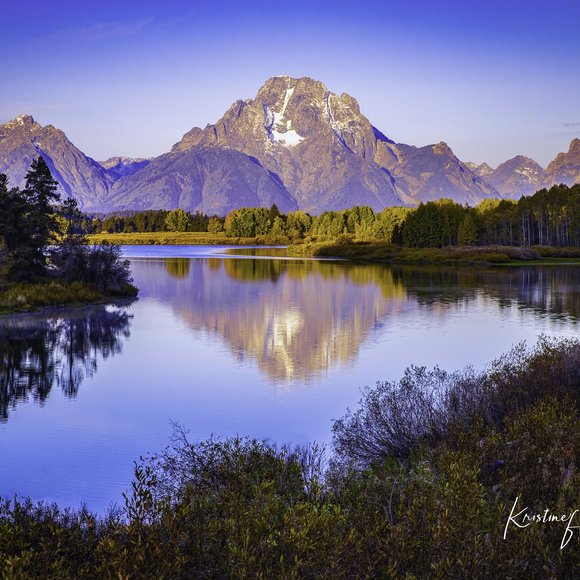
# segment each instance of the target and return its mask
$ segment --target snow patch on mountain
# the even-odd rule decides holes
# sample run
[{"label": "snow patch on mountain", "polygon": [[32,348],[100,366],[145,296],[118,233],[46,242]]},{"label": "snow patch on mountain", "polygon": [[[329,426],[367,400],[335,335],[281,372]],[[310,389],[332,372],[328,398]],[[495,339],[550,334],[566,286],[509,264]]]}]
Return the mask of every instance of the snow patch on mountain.
[{"label": "snow patch on mountain", "polygon": [[536,177],[539,173],[537,170],[531,167],[525,167],[521,169],[516,169],[515,172],[527,178],[532,178]]},{"label": "snow patch on mountain", "polygon": [[279,132],[275,130],[271,130],[270,134],[273,142],[276,142],[288,147],[293,147],[297,145],[305,139],[294,130],[291,129],[284,132]]},{"label": "snow patch on mountain", "polygon": [[305,139],[292,128],[291,119],[284,122],[284,118],[287,107],[294,91],[293,86],[286,89],[281,111],[272,111],[268,105],[264,105],[264,118],[265,116],[264,126],[271,142],[280,144],[289,147],[294,147]]},{"label": "snow patch on mountain", "polygon": [[341,143],[346,147],[350,149],[347,144],[344,135],[345,131],[350,131],[350,129],[345,125],[336,120],[333,114],[330,100],[333,93],[327,92],[325,99],[325,113],[327,117],[328,122],[331,128]]}]

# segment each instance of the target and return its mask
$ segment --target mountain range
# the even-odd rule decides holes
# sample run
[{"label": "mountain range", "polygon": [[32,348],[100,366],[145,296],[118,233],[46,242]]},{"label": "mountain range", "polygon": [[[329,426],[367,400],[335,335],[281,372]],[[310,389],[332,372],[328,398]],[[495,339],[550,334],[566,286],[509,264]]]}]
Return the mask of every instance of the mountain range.
[{"label": "mountain range", "polygon": [[280,76],[269,79],[260,89],[255,98],[235,101],[220,120],[204,128],[192,127],[169,152],[152,159],[111,158],[98,163],[78,149],[62,131],[50,125],[41,126],[29,115],[22,115],[0,127],[0,172],[8,175],[11,184],[22,186],[31,161],[40,154],[46,160],[64,196],[74,196],[83,210],[90,212],[177,208],[221,215],[239,207],[277,205],[282,212],[299,209],[314,213],[366,204],[377,210],[394,205],[412,205],[445,197],[461,203],[475,204],[484,199],[496,197],[515,199],[556,183],[580,183],[580,139],[573,139],[568,152],[559,154],[545,169],[528,157],[516,156],[494,169],[487,164],[462,163],[445,142],[420,147],[394,142],[372,124],[361,112],[357,101],[348,94],[335,95],[322,83],[312,79]]}]

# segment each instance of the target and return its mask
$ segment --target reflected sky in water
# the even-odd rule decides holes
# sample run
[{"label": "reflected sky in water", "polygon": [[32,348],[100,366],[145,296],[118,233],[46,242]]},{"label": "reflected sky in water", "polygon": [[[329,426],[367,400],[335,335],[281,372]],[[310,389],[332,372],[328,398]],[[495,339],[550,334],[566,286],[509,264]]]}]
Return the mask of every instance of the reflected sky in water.
[{"label": "reflected sky in water", "polygon": [[229,255],[226,248],[160,246],[126,248],[141,298],[133,304],[53,313],[0,318],[0,453],[3,459],[0,494],[18,493],[71,505],[85,500],[91,508],[103,511],[111,501],[118,501],[131,476],[132,461],[144,454],[160,450],[168,441],[172,419],[190,428],[192,438],[239,434],[292,443],[330,439],[331,422],[359,400],[359,387],[381,380],[398,378],[409,364],[456,368],[469,364],[480,368],[523,338],[533,344],[540,333],[568,336],[579,335],[580,269],[572,267],[449,270],[401,268],[330,261],[270,259]]}]

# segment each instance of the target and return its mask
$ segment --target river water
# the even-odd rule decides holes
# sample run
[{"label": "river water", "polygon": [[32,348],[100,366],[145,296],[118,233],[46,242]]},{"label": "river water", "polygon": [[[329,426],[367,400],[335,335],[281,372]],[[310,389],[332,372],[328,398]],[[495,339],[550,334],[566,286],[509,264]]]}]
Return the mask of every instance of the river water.
[{"label": "river water", "polygon": [[82,502],[102,514],[129,487],[133,464],[140,456],[159,451],[168,443],[174,421],[188,428],[192,439],[220,436],[247,435],[283,443],[330,442],[332,422],[358,403],[360,387],[399,378],[408,365],[435,366],[451,370],[469,365],[479,369],[523,339],[533,345],[540,334],[580,337],[580,268],[571,266],[470,269],[409,268],[251,255],[255,251],[246,249],[233,256],[227,248],[192,246],[140,246],[123,248],[140,292],[139,301],[0,318],[0,496],[21,495],[76,507]]}]

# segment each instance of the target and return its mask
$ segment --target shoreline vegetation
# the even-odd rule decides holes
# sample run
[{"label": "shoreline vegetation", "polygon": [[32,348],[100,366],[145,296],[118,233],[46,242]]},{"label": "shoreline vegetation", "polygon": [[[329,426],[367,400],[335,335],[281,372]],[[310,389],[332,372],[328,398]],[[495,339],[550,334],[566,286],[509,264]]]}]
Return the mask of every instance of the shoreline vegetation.
[{"label": "shoreline vegetation", "polygon": [[401,264],[484,265],[496,264],[511,265],[560,265],[577,264],[580,257],[580,184],[569,187],[561,185],[539,191],[518,201],[486,199],[474,207],[461,205],[449,199],[427,202],[415,207],[387,207],[378,213],[366,205],[338,211],[326,211],[316,217],[300,210],[282,215],[274,204],[271,208],[244,208],[233,210],[224,217],[207,215],[199,212],[191,214],[181,210],[152,210],[97,217],[85,224],[89,242],[95,244],[255,245],[288,246],[288,256],[330,257]]},{"label": "shoreline vegetation", "polygon": [[502,246],[453,246],[437,248],[409,248],[377,242],[369,242],[307,241],[302,244],[289,245],[288,256],[332,257],[356,261],[377,262],[389,264],[408,265],[483,266],[514,265],[552,266],[557,265],[573,265],[580,266],[580,248],[524,247]]},{"label": "shoreline vegetation", "polygon": [[61,202],[57,183],[53,178],[48,166],[41,156],[33,161],[27,174],[25,188],[9,188],[7,176],[0,173],[0,315],[56,306],[83,305],[119,298],[135,298],[139,291],[132,283],[128,261],[122,259],[119,248],[111,245],[93,246],[87,245],[83,227],[88,218],[79,210],[73,197]]},{"label": "shoreline vegetation", "polygon": [[452,246],[437,248],[409,248],[379,241],[357,241],[346,235],[333,239],[324,239],[308,238],[292,242],[288,237],[267,235],[244,238],[201,232],[136,232],[132,233],[93,234],[87,236],[89,244],[136,245],[192,245],[273,246],[286,247],[286,254],[290,257],[322,257],[405,265],[442,265],[473,266],[506,265],[525,265],[544,266],[573,265],[580,266],[580,248],[576,247],[518,246]]},{"label": "shoreline vegetation", "polygon": [[0,316],[18,313],[33,312],[64,307],[77,307],[109,302],[118,300],[136,298],[138,294],[137,288],[131,285],[127,286],[122,292],[112,292],[104,293],[87,284],[79,282],[66,283],[55,280],[47,280],[42,282],[26,283],[7,283],[0,290]]},{"label": "shoreline vegetation", "polygon": [[96,245],[106,244],[121,245],[222,245],[245,246],[261,245],[268,246],[286,246],[291,242],[286,236],[264,235],[247,237],[233,236],[228,236],[224,233],[218,234],[213,234],[206,232],[132,232],[89,234],[87,238],[89,244]]},{"label": "shoreline vegetation", "polygon": [[[580,563],[577,511],[580,506],[580,418],[578,412],[580,392],[580,340],[541,338],[531,350],[520,344],[479,372],[470,368],[448,373],[438,368],[410,367],[398,382],[378,382],[375,387],[363,389],[358,407],[333,423],[333,445],[327,449],[315,443],[300,447],[278,446],[270,442],[240,437],[190,442],[184,428],[176,425],[170,444],[163,452],[135,463],[134,478],[122,505],[99,517],[84,508],[70,509],[22,498],[0,499],[0,577],[121,578],[263,577],[267,578],[330,577],[440,578],[491,577],[573,577]],[[556,521],[535,516],[546,513],[557,517]]]}]

